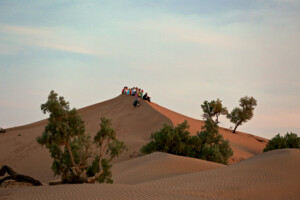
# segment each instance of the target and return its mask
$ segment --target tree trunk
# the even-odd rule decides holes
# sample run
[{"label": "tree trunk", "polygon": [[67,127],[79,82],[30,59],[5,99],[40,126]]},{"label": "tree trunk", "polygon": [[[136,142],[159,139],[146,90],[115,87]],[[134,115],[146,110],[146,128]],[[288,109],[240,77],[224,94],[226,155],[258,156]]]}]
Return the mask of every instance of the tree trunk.
[{"label": "tree trunk", "polygon": [[216,118],[215,123],[218,124],[219,124],[219,123],[218,119],[219,115],[216,115]]},{"label": "tree trunk", "polygon": [[78,175],[79,177],[82,172],[78,167],[76,164],[73,156],[72,151],[69,144],[67,143],[69,142],[64,142],[64,143],[66,146],[68,150],[68,152],[70,156],[73,167],[72,168],[73,172],[77,175]]},{"label": "tree trunk", "polygon": [[233,133],[236,133],[236,130],[238,126],[243,122],[239,121],[236,125],[233,131]]},{"label": "tree trunk", "polygon": [[42,185],[40,181],[28,176],[20,174],[17,174],[13,169],[8,166],[4,165],[0,170],[0,176],[4,176],[6,172],[7,173],[11,176],[8,176],[4,178],[0,179],[0,185],[5,181],[10,179],[15,180],[21,182],[25,182],[30,183],[35,186],[39,186]]},{"label": "tree trunk", "polygon": [[71,184],[88,183],[95,183],[98,177],[100,177],[103,173],[103,169],[101,169],[100,172],[95,174],[94,176],[90,177],[81,175],[79,176],[69,175],[65,177],[62,181],[54,182],[49,182],[49,185],[67,184]]}]

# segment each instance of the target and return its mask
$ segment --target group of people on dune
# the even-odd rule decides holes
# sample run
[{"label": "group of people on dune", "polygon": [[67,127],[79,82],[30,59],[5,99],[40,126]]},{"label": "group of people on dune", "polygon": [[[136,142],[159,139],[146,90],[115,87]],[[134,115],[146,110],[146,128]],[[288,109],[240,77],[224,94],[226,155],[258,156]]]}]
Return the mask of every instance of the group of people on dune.
[{"label": "group of people on dune", "polygon": [[122,91],[122,94],[133,96],[135,97],[135,99],[133,103],[133,106],[136,107],[140,105],[140,98],[142,98],[144,100],[151,102],[151,97],[147,95],[149,94],[147,93],[144,94],[144,90],[141,89],[137,87],[129,88],[126,86],[125,86]]}]

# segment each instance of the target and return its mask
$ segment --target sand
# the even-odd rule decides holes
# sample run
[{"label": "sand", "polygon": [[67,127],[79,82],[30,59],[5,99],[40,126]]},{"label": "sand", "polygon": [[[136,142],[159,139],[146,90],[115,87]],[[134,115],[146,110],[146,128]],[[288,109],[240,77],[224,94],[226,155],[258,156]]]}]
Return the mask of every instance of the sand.
[{"label": "sand", "polygon": [[99,129],[100,117],[107,117],[113,119],[113,126],[117,132],[117,137],[125,142],[129,150],[115,161],[113,165],[113,178],[115,183],[111,185],[101,184],[91,184],[47,186],[47,182],[59,178],[53,176],[51,169],[51,159],[47,150],[36,143],[36,137],[41,135],[48,120],[41,121],[27,125],[8,129],[6,134],[0,134],[0,165],[9,165],[17,172],[31,176],[42,181],[45,186],[33,187],[0,188],[0,199],[299,199],[300,193],[300,150],[291,149],[279,150],[265,153],[261,153],[268,139],[240,132],[233,135],[229,129],[219,128],[221,134],[229,141],[235,153],[229,162],[233,165],[227,166],[207,161],[157,152],[142,157],[138,153],[140,148],[149,141],[150,134],[161,128],[163,123],[173,125],[180,123],[187,119],[191,126],[190,130],[193,135],[200,130],[205,122],[185,116],[162,107],[154,103],[142,102],[141,106],[137,108],[132,107],[133,97],[121,95],[116,98],[80,109],[79,112],[85,122],[87,132],[94,136]]},{"label": "sand", "polygon": [[[280,199],[284,200],[289,199],[299,199],[300,177],[299,171],[300,161],[300,150],[290,149],[272,151],[258,155],[246,160],[230,166],[220,166],[212,169],[200,170],[197,172],[192,172],[188,170],[179,174],[158,179],[154,175],[152,181],[150,176],[144,175],[140,177],[140,169],[148,170],[153,174],[157,174],[146,167],[139,167],[132,169],[131,173],[124,176],[119,179],[121,181],[127,180],[123,177],[130,179],[128,184],[122,184],[118,183],[112,184],[92,184],[70,185],[48,186],[30,187],[22,188],[0,189],[0,199],[29,199],[33,200],[37,199],[41,200],[56,199],[145,199],[164,199],[168,200],[177,199],[271,199]],[[148,155],[144,161],[150,160],[149,168],[154,166],[150,164],[155,156],[155,160],[164,157],[169,157],[159,153],[154,153],[154,155]],[[126,164],[140,166],[140,159],[136,158]],[[165,171],[169,174],[177,170],[175,166]],[[202,165],[214,165],[205,160]],[[174,156],[174,160],[182,161],[181,158]]]}]

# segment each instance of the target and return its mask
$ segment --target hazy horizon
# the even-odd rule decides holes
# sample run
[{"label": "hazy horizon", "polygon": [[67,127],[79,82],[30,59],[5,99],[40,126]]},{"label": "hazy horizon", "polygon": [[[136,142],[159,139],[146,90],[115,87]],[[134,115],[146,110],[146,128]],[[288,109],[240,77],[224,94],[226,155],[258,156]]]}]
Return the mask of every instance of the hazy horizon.
[{"label": "hazy horizon", "polygon": [[[52,89],[69,101],[72,107],[80,108],[116,97],[125,85],[132,87],[137,86],[147,91],[155,103],[177,112],[201,120],[202,111],[200,105],[205,101],[220,98],[229,111],[238,106],[240,97],[251,96],[257,99],[259,105],[255,108],[253,119],[239,127],[237,130],[269,138],[279,133],[294,132],[300,135],[300,83],[299,79],[300,69],[300,2],[295,0],[267,0],[239,1],[235,0],[199,1],[173,1],[167,0],[158,2],[152,1],[60,1],[0,1],[0,127],[6,128],[31,123],[45,118],[40,109],[40,105],[45,102],[49,93]],[[220,126],[228,128],[233,125],[223,116]]]}]

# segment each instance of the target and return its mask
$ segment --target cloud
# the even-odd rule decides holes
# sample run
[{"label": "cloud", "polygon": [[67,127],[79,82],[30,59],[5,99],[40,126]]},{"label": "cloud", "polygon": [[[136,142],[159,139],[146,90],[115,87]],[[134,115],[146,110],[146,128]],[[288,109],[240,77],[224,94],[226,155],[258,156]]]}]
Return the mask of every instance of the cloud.
[{"label": "cloud", "polygon": [[[5,33],[0,38],[0,53],[5,54],[10,54],[15,53],[19,50],[23,49],[24,46],[29,47],[41,48],[48,49],[58,50],[67,52],[76,53],[93,56],[103,55],[104,53],[95,48],[88,44],[91,44],[90,39],[82,38],[78,32],[74,30],[65,28],[58,27],[33,27],[17,26],[4,24],[0,24],[0,33]],[[11,45],[7,45],[1,44],[1,40],[4,42],[10,41]],[[8,51],[5,47],[9,46]]]}]

